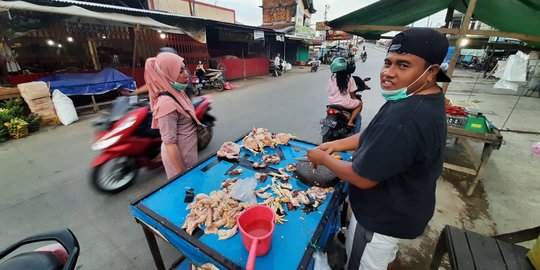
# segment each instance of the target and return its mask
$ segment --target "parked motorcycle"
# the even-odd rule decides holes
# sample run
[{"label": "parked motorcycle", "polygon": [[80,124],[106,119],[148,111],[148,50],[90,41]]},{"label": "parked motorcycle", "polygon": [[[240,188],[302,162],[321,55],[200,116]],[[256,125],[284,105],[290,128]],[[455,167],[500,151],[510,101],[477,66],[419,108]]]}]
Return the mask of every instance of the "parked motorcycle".
[{"label": "parked motorcycle", "polygon": [[[332,141],[344,138],[350,136],[354,134],[354,129],[353,129],[347,125],[348,121],[351,116],[352,109],[347,109],[343,107],[338,105],[333,105],[331,104],[326,106],[327,108],[326,113],[326,117],[320,120],[321,128],[322,142]],[[368,81],[372,78],[367,77],[362,80],[359,76],[353,76],[358,89],[354,93],[355,97],[360,100],[362,99],[361,91],[372,89],[364,83]]]},{"label": "parked motorcycle", "polygon": [[46,242],[55,241],[58,243],[42,247],[30,252],[24,252],[9,258],[0,264],[0,270],[25,270],[32,269],[55,270],[73,270],[75,269],[80,250],[79,244],[74,234],[68,229],[63,230],[38,234],[26,238],[8,247],[0,252],[0,261],[14,251],[23,246],[39,242]]},{"label": "parked motorcycle", "polygon": [[[151,128],[152,115],[147,101],[130,103],[127,97],[119,97],[114,102],[110,114],[103,117],[93,124],[99,131],[92,149],[102,153],[92,162],[91,181],[98,190],[112,193],[121,191],[131,185],[136,177],[139,169],[145,167],[149,169],[154,169],[162,166],[162,162],[160,157],[161,141],[159,130]],[[215,118],[208,113],[211,109],[212,100],[208,95],[192,98],[196,116],[205,126],[206,132],[198,132],[198,149],[201,150],[207,147],[213,136],[213,129]]]},{"label": "parked motorcycle", "polygon": [[223,74],[223,70],[217,69],[207,69],[207,72],[204,74],[205,78],[202,82],[196,77],[192,77],[192,82],[196,89],[195,90],[196,93],[200,93],[201,88],[202,89],[212,89],[214,88],[219,92],[223,91],[224,89],[225,80]]}]

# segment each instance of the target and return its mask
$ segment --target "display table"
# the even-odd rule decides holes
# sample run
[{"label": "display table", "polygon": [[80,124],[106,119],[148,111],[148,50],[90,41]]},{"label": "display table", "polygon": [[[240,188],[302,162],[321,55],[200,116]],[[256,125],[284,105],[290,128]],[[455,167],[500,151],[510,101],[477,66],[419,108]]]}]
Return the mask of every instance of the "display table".
[{"label": "display table", "polygon": [[[454,137],[456,143],[460,142],[464,147],[474,164],[474,168],[471,168],[445,162],[444,161],[443,167],[449,169],[472,175],[474,176],[473,182],[469,187],[467,193],[468,197],[472,195],[476,186],[480,180],[493,150],[499,149],[502,143],[503,138],[498,129],[494,128],[492,129],[492,133],[480,133],[449,126],[447,131],[448,137]],[[483,148],[480,155],[475,154],[474,150],[468,142],[484,143]]]},{"label": "display table", "polygon": [[[248,252],[241,243],[240,232],[226,240],[219,240],[216,234],[203,234],[202,230],[197,230],[191,235],[181,228],[189,211],[185,208],[189,205],[184,200],[187,189],[193,189],[195,195],[202,193],[208,194],[215,190],[220,190],[222,181],[228,177],[227,172],[233,169],[242,168],[244,172],[238,177],[242,178],[254,176],[257,170],[252,167],[252,162],[260,162],[262,155],[255,155],[242,147],[239,161],[220,160],[215,155],[203,160],[193,168],[173,179],[167,184],[132,202],[131,211],[137,221],[142,227],[155,262],[157,269],[165,269],[156,241],[156,235],[168,242],[181,252],[193,265],[202,265],[209,262],[221,269],[244,269],[248,256]],[[307,213],[300,208],[288,211],[285,217],[288,221],[283,224],[276,224],[271,248],[268,254],[257,258],[256,269],[312,269],[314,261],[311,256],[318,247],[324,247],[331,234],[340,227],[340,214],[338,210],[346,195],[347,184],[340,183],[335,186],[335,192],[328,196],[315,212]],[[305,156],[307,149],[316,147],[316,145],[292,139],[288,145],[280,145],[274,149],[268,148],[266,154],[278,154],[281,158],[281,163],[266,168],[267,172],[274,172],[288,164],[297,162],[292,159]],[[296,189],[305,190],[309,188],[296,179],[293,175],[289,182]],[[257,188],[268,185],[271,181],[270,176],[265,183],[258,183]],[[341,152],[343,159],[348,159],[351,155]],[[258,202],[264,201],[258,198]]]}]

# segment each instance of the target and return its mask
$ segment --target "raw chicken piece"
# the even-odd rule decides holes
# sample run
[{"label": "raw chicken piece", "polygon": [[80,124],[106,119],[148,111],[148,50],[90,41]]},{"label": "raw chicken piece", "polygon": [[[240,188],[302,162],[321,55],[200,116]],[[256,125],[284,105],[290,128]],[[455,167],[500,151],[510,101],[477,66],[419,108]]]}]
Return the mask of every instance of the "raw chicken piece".
[{"label": "raw chicken piece", "polygon": [[243,169],[236,169],[229,171],[228,174],[231,175],[235,176],[239,175],[243,173]]},{"label": "raw chicken piece", "polygon": [[225,142],[217,152],[217,156],[222,158],[233,159],[237,159],[239,158],[240,150],[241,146],[233,142],[228,141],[230,142]]},{"label": "raw chicken piece", "polygon": [[297,170],[296,165],[294,164],[287,164],[286,167],[286,171],[289,172],[296,172]]},{"label": "raw chicken piece", "polygon": [[264,183],[266,180],[268,176],[266,173],[256,173],[255,177],[259,182]]},{"label": "raw chicken piece", "polygon": [[218,232],[218,236],[219,236],[218,240],[224,240],[229,238],[233,236],[237,233],[237,225],[235,225],[235,226],[228,230],[219,230]]},{"label": "raw chicken piece", "polygon": [[276,144],[281,144],[285,145],[288,144],[289,140],[293,139],[296,137],[290,134],[282,133],[278,133],[276,134],[275,135],[275,140]]},{"label": "raw chicken piece", "polygon": [[262,161],[268,164],[276,164],[280,163],[281,159],[278,154],[272,154],[270,155],[265,155],[262,157]]}]

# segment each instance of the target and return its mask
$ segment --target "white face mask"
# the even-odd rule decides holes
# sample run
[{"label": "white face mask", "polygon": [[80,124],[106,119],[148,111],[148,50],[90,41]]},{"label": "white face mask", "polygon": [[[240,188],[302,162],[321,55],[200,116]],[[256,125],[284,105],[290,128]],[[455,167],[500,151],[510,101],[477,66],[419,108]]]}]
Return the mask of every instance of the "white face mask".
[{"label": "white face mask", "polygon": [[430,65],[418,78],[406,87],[395,90],[390,91],[381,89],[381,95],[388,101],[396,101],[407,98],[418,92],[422,90],[423,88],[427,83],[427,81],[419,88],[411,94],[407,94],[408,88],[414,84],[421,78],[426,74],[426,72],[434,65]]}]

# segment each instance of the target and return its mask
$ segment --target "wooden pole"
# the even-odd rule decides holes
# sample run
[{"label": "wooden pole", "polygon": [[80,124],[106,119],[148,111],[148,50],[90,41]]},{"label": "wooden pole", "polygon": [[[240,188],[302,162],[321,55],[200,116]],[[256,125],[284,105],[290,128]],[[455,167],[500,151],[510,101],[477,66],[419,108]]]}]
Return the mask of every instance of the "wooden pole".
[{"label": "wooden pole", "polygon": [[[477,0],[470,0],[467,9],[465,16],[458,33],[458,37],[455,44],[455,48],[451,60],[449,67],[446,73],[448,77],[452,77],[460,52],[462,45],[461,46],[462,41],[466,38],[466,33],[469,27],[470,21],[476,5]],[[443,94],[445,94],[448,88],[449,83],[444,83],[442,89],[443,87]]]},{"label": "wooden pole", "polygon": [[93,63],[94,69],[95,70],[99,70],[101,69],[98,56],[97,54],[97,50],[95,49],[95,45],[93,41],[90,39],[88,39],[88,42],[87,42],[91,58]]},{"label": "wooden pole", "polygon": [[134,40],[132,66],[132,70],[131,74],[134,79],[135,77],[135,70],[137,58],[137,53],[138,41],[140,29],[141,28],[140,24],[137,24],[134,28]]}]

